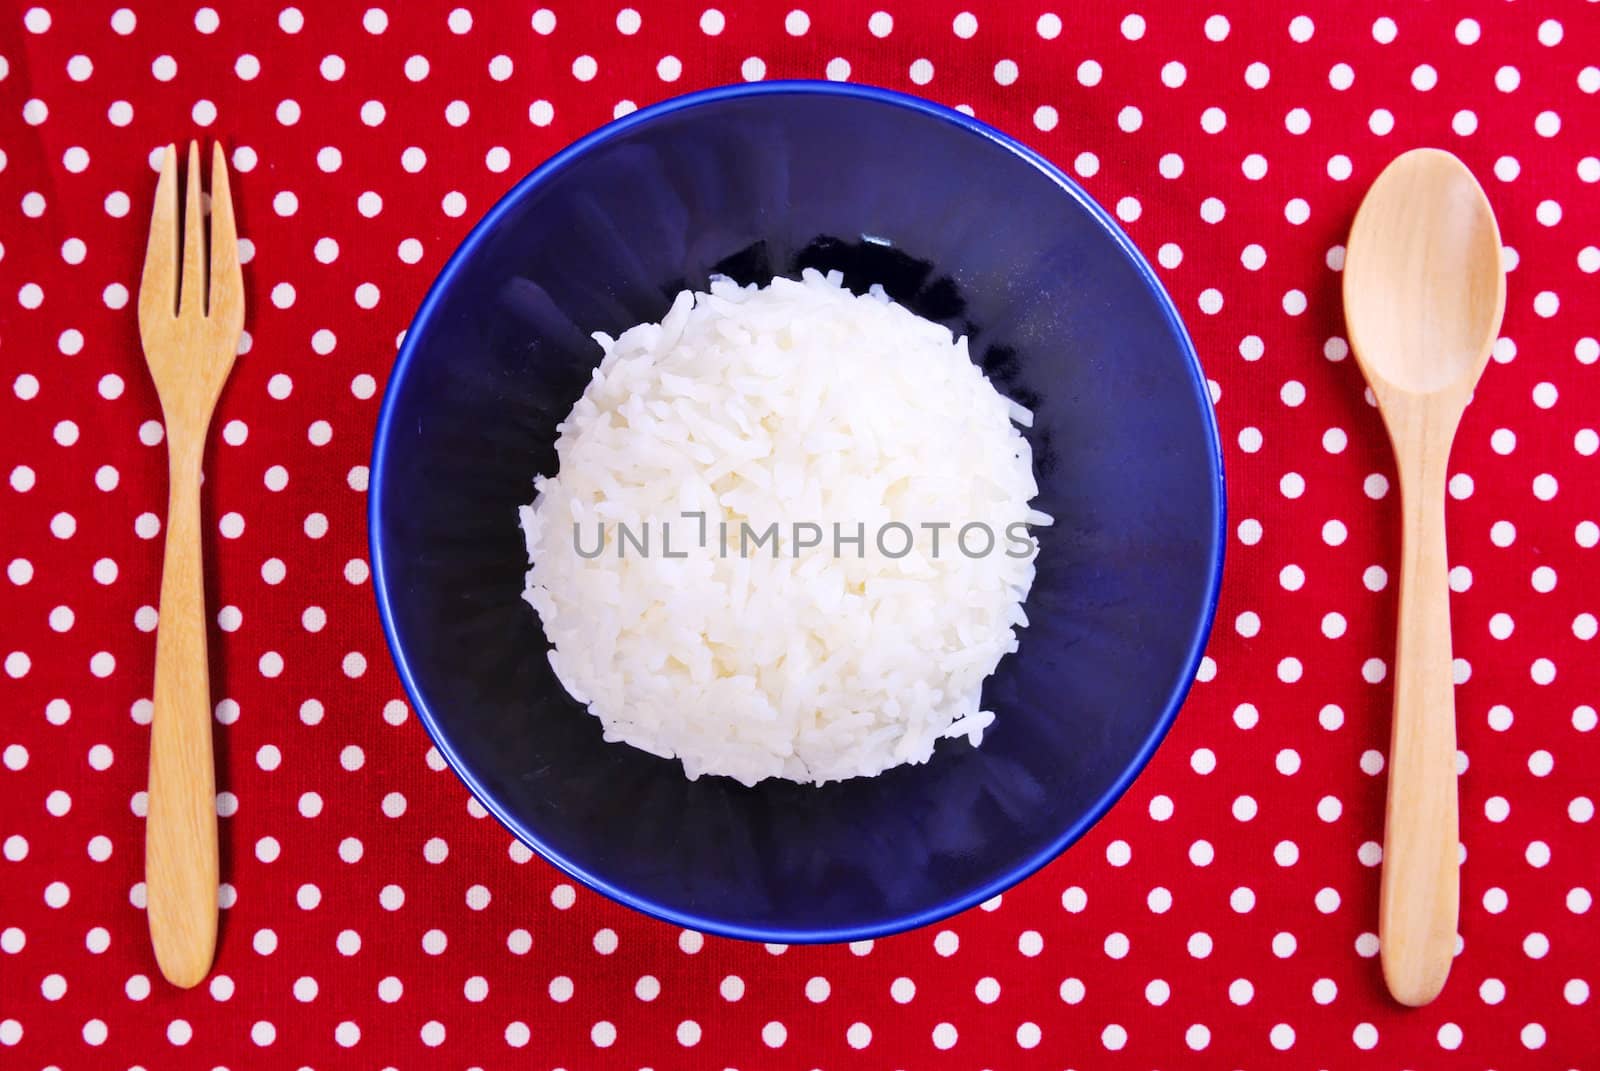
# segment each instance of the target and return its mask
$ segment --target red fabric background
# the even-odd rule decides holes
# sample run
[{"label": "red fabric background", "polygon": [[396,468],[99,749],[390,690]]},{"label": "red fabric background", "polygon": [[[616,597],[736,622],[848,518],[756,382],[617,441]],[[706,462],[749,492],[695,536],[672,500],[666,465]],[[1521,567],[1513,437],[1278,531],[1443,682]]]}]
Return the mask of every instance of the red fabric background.
[{"label": "red fabric background", "polygon": [[[4,612],[0,616],[0,1066],[589,1068],[1598,1067],[1596,860],[1596,445],[1600,11],[1594,4],[1076,5],[978,0],[677,4],[637,0],[638,32],[617,3],[494,4],[469,0],[470,29],[447,3],[389,3],[381,34],[359,4],[218,5],[219,26],[190,6],[135,0],[132,32],[102,0],[43,1],[44,13],[17,3],[0,24],[0,450]],[[390,670],[365,574],[365,463],[394,340],[453,245],[517,176],[624,107],[743,77],[819,77],[842,57],[851,77],[959,104],[1041,149],[1125,219],[1185,314],[1218,397],[1231,500],[1227,579],[1208,661],[1175,730],[1126,798],[1067,856],[989,905],[929,929],[854,947],[765,948],[681,932],[604,901],[518,849],[439,763]],[[1450,147],[1482,177],[1512,251],[1504,337],[1456,443],[1449,505],[1461,747],[1463,950],[1439,1002],[1410,1012],[1386,999],[1374,953],[1394,609],[1397,507],[1384,434],[1341,339],[1339,248],[1363,189],[1393,154],[1419,143]],[[156,974],[142,916],[142,814],[160,541],[165,485],[157,400],[142,365],[132,305],[153,189],[152,148],[192,136],[221,137],[234,153],[251,336],[217,413],[206,490],[226,903],[211,986],[176,992]],[[318,73],[327,55],[344,58],[338,81]]]}]

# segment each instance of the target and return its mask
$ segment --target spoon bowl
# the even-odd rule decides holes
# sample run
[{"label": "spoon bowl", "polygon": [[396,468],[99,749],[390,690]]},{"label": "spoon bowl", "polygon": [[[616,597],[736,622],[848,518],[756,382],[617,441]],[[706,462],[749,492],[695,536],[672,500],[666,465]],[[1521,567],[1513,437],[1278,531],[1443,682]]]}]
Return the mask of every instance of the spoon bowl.
[{"label": "spoon bowl", "polygon": [[1458,815],[1454,705],[1445,522],[1445,496],[1449,453],[1462,412],[1471,397],[1499,331],[1506,296],[1498,228],[1492,209],[1471,172],[1455,156],[1437,149],[1418,149],[1399,156],[1378,176],[1357,213],[1347,245],[1342,288],[1351,347],[1373,390],[1394,450],[1402,501],[1402,554],[1379,930],[1383,973],[1390,991],[1400,1003],[1415,1006],[1431,1002],[1444,986],[1454,954],[1459,910]]},{"label": "spoon bowl", "polygon": [[1378,176],[1360,207],[1348,241],[1344,271],[1344,299],[1351,346],[1368,382],[1420,395],[1462,389],[1469,392],[1481,374],[1498,333],[1504,308],[1505,274],[1500,262],[1500,238],[1495,216],[1479,183],[1457,157],[1441,149],[1416,149],[1399,156]]}]

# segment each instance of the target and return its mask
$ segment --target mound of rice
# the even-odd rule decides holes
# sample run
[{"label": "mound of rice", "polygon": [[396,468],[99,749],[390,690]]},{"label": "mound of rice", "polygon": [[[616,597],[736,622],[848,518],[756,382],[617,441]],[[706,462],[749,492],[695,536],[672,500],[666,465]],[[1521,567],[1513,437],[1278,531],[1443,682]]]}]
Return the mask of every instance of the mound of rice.
[{"label": "mound of rice", "polygon": [[[994,714],[981,708],[981,683],[1017,644],[1037,548],[1022,526],[1051,520],[1028,505],[1037,492],[1029,446],[1013,423],[1031,424],[1031,414],[997,392],[970,359],[966,340],[892,302],[878,288],[858,297],[837,276],[807,271],[800,282],[779,277],[765,288],[712,279],[708,293],[682,292],[661,324],[639,324],[615,339],[596,334],[605,357],[558,433],[559,474],[535,479],[536,501],[520,510],[531,565],[524,590],[551,643],[550,664],[568,692],[602,722],[605,737],[681,762],[687,776],[726,775],[749,785],[773,777],[820,784],[928,761],[939,738],[964,736],[976,746]],[[996,536],[993,551],[973,557],[956,545],[958,530],[980,521]],[[776,521],[776,543],[740,544],[743,525],[756,539]],[[982,532],[973,529],[966,550],[983,549]],[[619,522],[636,537],[619,540]]]}]

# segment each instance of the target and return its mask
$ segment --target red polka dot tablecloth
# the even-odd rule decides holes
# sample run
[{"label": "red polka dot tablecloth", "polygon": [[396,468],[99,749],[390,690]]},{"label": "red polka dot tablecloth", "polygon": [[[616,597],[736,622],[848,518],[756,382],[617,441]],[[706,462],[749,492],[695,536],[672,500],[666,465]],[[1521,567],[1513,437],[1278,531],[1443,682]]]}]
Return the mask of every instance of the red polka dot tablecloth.
[{"label": "red polka dot tablecloth", "polygon": [[[423,3],[198,4],[48,0],[10,5],[0,29],[0,536],[0,752],[0,1066],[7,1068],[880,1068],[1600,1068],[1597,781],[1600,356],[1600,4],[1073,3],[986,0]],[[1060,861],[978,909],[907,935],[842,947],[763,947],[677,930],[576,887],[490,820],[432,750],[390,667],[369,588],[364,516],[371,431],[399,333],[456,241],[513,181],[568,142],[632,108],[704,85],[783,77],[851,79],[962,106],[1040,149],[1118,216],[1178,302],[1204,361],[1224,438],[1230,497],[1228,563],[1217,627],[1191,697],[1154,762],[1111,813]],[[1402,1010],[1383,991],[1376,933],[1399,517],[1387,441],[1341,333],[1341,244],[1364,189],[1394,154],[1421,143],[1448,147],[1475,169],[1499,214],[1510,272],[1503,335],[1460,432],[1448,480],[1463,842],[1461,946],[1444,995],[1429,1008]],[[221,138],[232,159],[249,308],[242,352],[213,424],[205,497],[223,878],[220,952],[208,983],[178,992],[156,972],[143,915],[143,814],[166,472],[159,405],[142,363],[133,308],[160,145]]]}]

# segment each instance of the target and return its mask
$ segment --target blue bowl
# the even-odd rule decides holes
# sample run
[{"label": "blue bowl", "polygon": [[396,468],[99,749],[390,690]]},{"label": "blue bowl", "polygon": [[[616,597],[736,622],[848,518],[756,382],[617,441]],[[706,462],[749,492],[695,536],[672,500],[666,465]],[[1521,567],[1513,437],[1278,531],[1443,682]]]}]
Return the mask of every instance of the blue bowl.
[{"label": "blue bowl", "polygon": [[[1051,860],[1087,830],[1129,786],[1170,726],[1196,672],[1216,606],[1225,539],[1220,445],[1206,383],[1178,314],[1144,259],[1100,206],[1038,154],[970,117],[912,97],[849,84],[778,82],[698,92],[641,110],[578,141],[525,178],[485,216],[441,272],[407,333],[386,390],[372,458],[369,521],[374,584],[385,632],[409,696],[441,753],[482,803],[521,840],[573,877],[628,905],[683,926],[734,937],[789,943],[864,939],[930,923],[995,895]],[[556,470],[555,427],[579,396],[599,355],[588,334],[660,319],[675,293],[718,272],[759,282],[809,266],[841,269],[856,288],[878,281],[901,303],[970,337],[974,355],[999,389],[1031,408],[1040,508],[1049,513],[1019,651],[1004,660],[983,693],[998,718],[979,748],[944,740],[929,763],[817,788],[770,780],[751,789],[718,776],[686,781],[679,765],[603,739],[600,726],[554,679],[540,622],[520,597],[526,563],[516,508],[532,499],[532,476]]]}]

